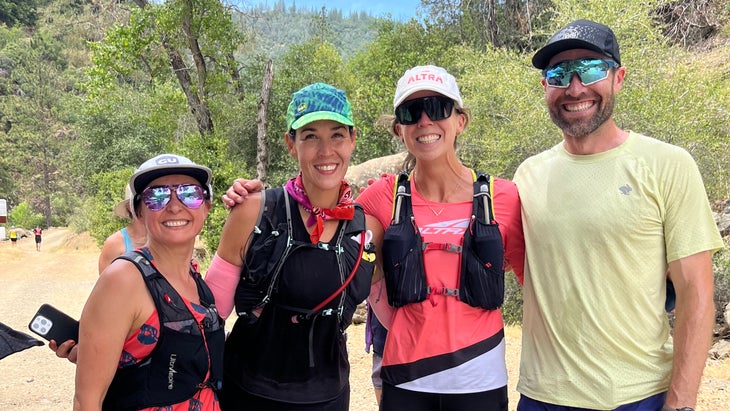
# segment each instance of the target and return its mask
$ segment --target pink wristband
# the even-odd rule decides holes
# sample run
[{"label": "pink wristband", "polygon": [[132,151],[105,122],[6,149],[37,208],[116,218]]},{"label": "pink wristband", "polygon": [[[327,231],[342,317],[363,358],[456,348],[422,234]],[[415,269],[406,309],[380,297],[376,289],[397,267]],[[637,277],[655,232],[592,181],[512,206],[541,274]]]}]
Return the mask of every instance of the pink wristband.
[{"label": "pink wristband", "polygon": [[241,267],[235,265],[223,259],[216,253],[213,258],[206,274],[205,279],[206,283],[213,293],[218,311],[222,318],[226,319],[234,309],[234,296],[240,277],[240,271]]}]

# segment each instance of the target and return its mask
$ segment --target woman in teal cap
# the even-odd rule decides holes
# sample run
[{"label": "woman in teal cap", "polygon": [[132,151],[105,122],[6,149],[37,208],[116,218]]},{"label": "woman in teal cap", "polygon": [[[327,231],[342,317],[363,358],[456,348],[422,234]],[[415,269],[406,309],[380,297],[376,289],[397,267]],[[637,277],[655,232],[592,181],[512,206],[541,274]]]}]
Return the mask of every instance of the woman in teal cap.
[{"label": "woman in teal cap", "polygon": [[300,171],[283,186],[249,195],[244,206],[235,207],[227,218],[217,252],[212,261],[206,277],[223,317],[227,317],[235,306],[238,318],[226,342],[222,404],[223,410],[290,410],[347,411],[349,407],[349,365],[344,331],[351,322],[355,307],[368,296],[373,270],[373,261],[363,211],[354,204],[350,187],[344,179],[355,146],[356,134],[350,105],[343,91],[322,83],[314,83],[294,93],[287,114],[287,132],[284,136],[290,155],[298,160]]}]

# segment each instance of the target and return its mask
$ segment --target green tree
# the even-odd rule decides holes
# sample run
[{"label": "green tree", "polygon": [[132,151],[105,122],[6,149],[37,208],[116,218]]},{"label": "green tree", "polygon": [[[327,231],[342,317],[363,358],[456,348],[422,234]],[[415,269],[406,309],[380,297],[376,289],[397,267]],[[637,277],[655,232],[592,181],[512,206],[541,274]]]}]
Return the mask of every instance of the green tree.
[{"label": "green tree", "polygon": [[552,6],[552,0],[479,0],[475,1],[455,0],[422,0],[421,4],[426,12],[426,23],[430,30],[450,39],[453,43],[468,45],[479,50],[484,50],[487,46],[500,47],[505,47],[516,50],[528,49],[537,45],[534,35],[535,28],[543,27],[549,20],[550,16],[548,12]]},{"label": "green tree", "polygon": [[381,115],[393,113],[393,96],[397,82],[406,70],[414,66],[432,64],[450,66],[450,61],[443,57],[452,46],[448,41],[430,32],[422,25],[414,20],[404,24],[386,20],[380,24],[377,39],[349,61],[348,65],[356,82],[356,88],[349,95],[354,107],[354,113],[360,136],[353,161],[357,163],[398,151],[399,147],[386,128],[376,124]]},{"label": "green tree", "polygon": [[43,224],[44,218],[42,214],[35,213],[27,202],[22,202],[11,209],[8,213],[8,223],[20,227],[27,229],[33,228],[37,226],[44,226]]},{"label": "green tree", "polygon": [[36,9],[37,5],[37,0],[0,0],[0,22],[10,27],[17,25],[28,26],[34,26],[38,17]]},{"label": "green tree", "polygon": [[[214,169],[216,187],[228,187],[232,173],[229,142],[242,128],[232,121],[251,100],[245,94],[239,66],[234,57],[245,38],[233,25],[229,9],[216,0],[170,0],[162,3],[134,0],[138,8],[132,9],[128,21],[107,31],[104,40],[92,45],[94,65],[88,70],[89,80],[84,86],[87,92],[82,119],[86,143],[77,149],[76,159],[100,158],[105,161],[91,161],[81,166],[79,175],[92,175],[103,170],[135,167],[146,159],[163,151],[181,154]],[[223,224],[219,219],[211,218],[206,225],[206,230]],[[99,186],[91,188],[91,193],[98,193]]]},{"label": "green tree", "polygon": [[71,136],[59,116],[59,109],[62,87],[59,83],[60,74],[65,68],[65,61],[62,56],[60,44],[39,29],[31,38],[21,40],[17,43],[8,44],[4,51],[4,56],[12,62],[12,70],[8,75],[12,83],[13,93],[0,96],[1,104],[12,127],[7,132],[9,142],[13,147],[13,151],[16,155],[8,162],[16,174],[16,188],[22,198],[28,198],[33,208],[40,211],[45,217],[45,225],[50,226],[52,222],[51,199],[59,187],[58,182],[63,178],[59,171],[59,159],[63,159]]}]

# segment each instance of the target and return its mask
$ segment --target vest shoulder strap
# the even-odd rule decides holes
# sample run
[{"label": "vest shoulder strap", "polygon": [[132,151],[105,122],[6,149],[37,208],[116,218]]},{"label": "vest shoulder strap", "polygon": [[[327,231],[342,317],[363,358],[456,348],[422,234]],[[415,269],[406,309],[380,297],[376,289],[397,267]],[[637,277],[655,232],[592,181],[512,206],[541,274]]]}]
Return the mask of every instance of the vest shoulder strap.
[{"label": "vest shoulder strap", "polygon": [[[472,212],[475,217],[485,224],[491,224],[494,220],[494,211],[492,197],[494,183],[494,179],[489,175],[472,169],[473,182],[473,203]],[[397,177],[394,186],[392,220],[392,224],[398,224],[408,218],[412,215],[412,209],[410,183],[412,173],[402,172]]]},{"label": "vest shoulder strap", "polygon": [[473,214],[479,221],[485,224],[493,224],[495,215],[492,195],[494,187],[494,179],[490,175],[472,170],[475,176],[473,188],[474,197],[473,204]]},{"label": "vest shoulder strap", "polygon": [[[134,264],[142,276],[155,304],[161,323],[178,320],[183,317],[187,318],[191,316],[182,298],[169,283],[152,264],[150,260],[142,252],[134,250],[120,255],[115,259],[123,259],[129,261]],[[192,274],[192,266],[191,273],[196,283],[199,298],[202,305],[207,308],[214,307],[214,296],[202,279],[200,275]],[[169,310],[168,306],[185,308],[183,309]]]}]

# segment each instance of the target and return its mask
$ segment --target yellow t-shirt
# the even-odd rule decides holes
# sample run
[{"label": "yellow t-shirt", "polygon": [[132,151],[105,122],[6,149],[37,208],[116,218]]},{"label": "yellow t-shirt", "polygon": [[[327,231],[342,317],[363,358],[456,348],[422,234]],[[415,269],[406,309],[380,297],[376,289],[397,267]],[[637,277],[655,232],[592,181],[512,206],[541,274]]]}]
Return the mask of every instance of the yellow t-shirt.
[{"label": "yellow t-shirt", "polygon": [[522,354],[518,392],[537,400],[560,405],[597,409],[612,409],[667,390],[672,366],[672,345],[669,326],[664,309],[666,269],[669,262],[703,251],[720,249],[723,244],[712,215],[702,180],[695,162],[685,150],[636,133],[631,133],[621,146],[600,154],[580,156],[568,154],[561,144],[526,160],[517,170],[515,178],[521,197],[526,249]]}]

